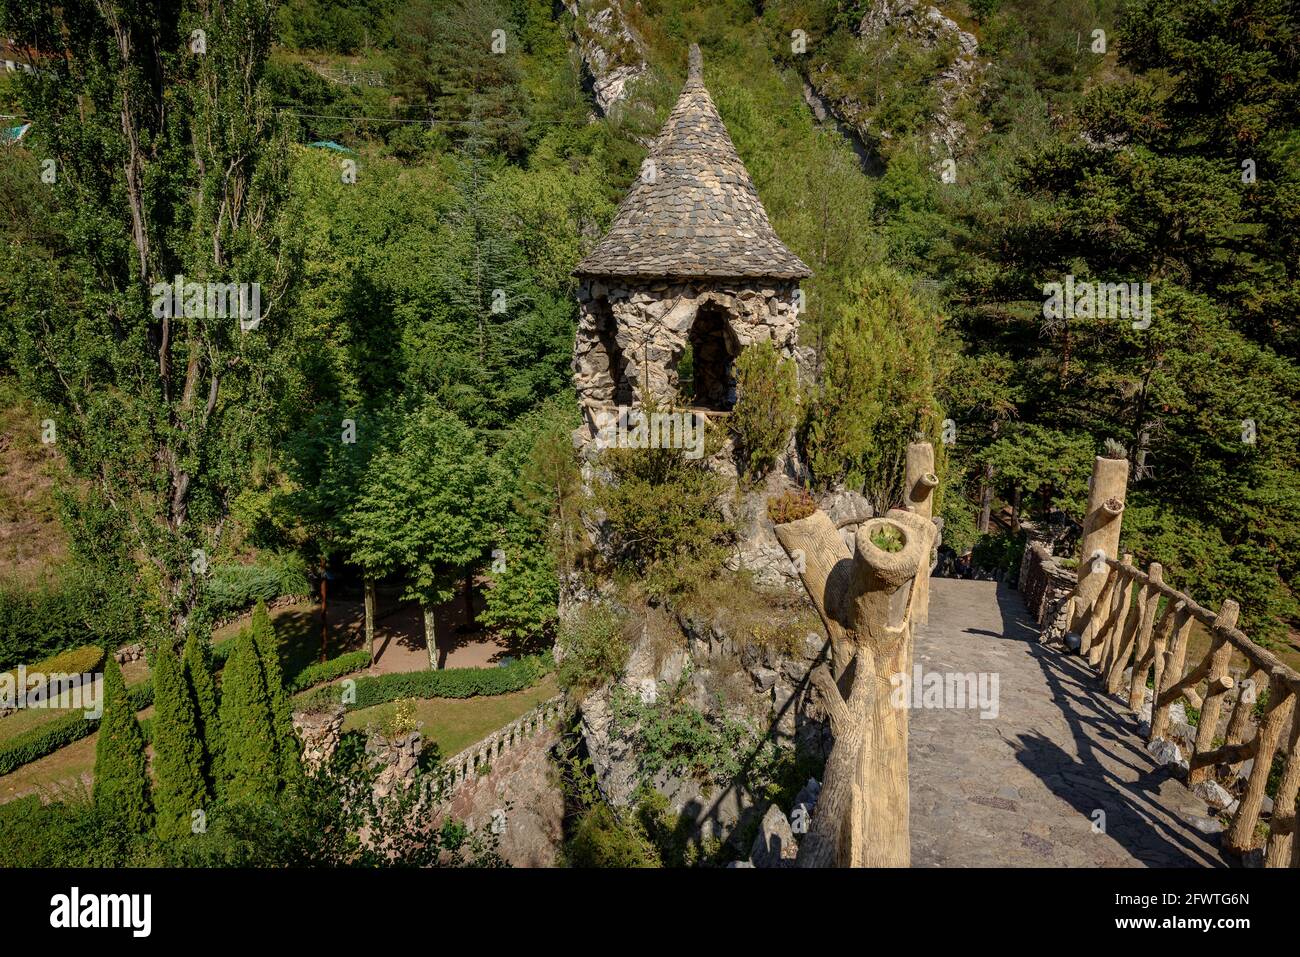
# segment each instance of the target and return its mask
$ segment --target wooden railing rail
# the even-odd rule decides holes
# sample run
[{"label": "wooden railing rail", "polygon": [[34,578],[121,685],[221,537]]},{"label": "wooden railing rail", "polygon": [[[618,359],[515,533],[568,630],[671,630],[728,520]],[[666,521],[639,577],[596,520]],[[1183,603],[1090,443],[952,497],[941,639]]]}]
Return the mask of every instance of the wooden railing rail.
[{"label": "wooden railing rail", "polygon": [[[1118,561],[1100,552],[1091,557],[1090,575],[1104,576],[1092,602],[1077,593],[1075,611],[1082,626],[1079,652],[1097,669],[1109,692],[1119,694],[1128,670],[1127,706],[1139,713],[1145,704],[1148,676],[1154,674],[1148,739],[1152,743],[1169,737],[1172,705],[1183,697],[1200,711],[1195,738],[1186,757],[1189,787],[1215,781],[1223,765],[1235,772],[1250,758],[1254,762],[1223,839],[1224,848],[1243,854],[1263,845],[1265,867],[1300,867],[1300,841],[1295,841],[1297,792],[1300,788],[1300,718],[1294,716],[1300,675],[1237,628],[1238,603],[1228,598],[1215,613],[1164,582],[1162,565],[1153,562],[1145,572],[1133,565],[1131,554]],[[1223,741],[1217,742],[1217,731],[1229,694],[1238,684],[1228,670],[1234,650],[1247,661],[1247,679],[1233,701]],[[1285,758],[1265,836],[1259,834],[1267,783],[1280,747]],[[1193,622],[1199,622],[1209,631],[1210,645],[1200,661],[1188,667],[1187,653]],[[1258,691],[1267,686],[1269,698],[1256,728],[1253,718]]]}]

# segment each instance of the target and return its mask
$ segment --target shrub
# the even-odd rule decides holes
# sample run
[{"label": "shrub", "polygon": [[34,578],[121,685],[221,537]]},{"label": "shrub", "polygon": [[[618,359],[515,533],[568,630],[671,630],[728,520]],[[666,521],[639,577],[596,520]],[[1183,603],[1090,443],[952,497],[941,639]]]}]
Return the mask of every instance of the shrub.
[{"label": "shrub", "polygon": [[156,824],[159,835],[170,840],[190,832],[192,811],[205,807],[207,802],[203,742],[195,706],[184,679],[181,662],[170,648],[162,646],[153,655],[153,672],[155,692],[155,715],[149,741],[153,747],[154,800],[157,816]]},{"label": "shrub", "polygon": [[784,451],[797,422],[798,410],[797,375],[793,361],[783,358],[770,341],[752,343],[745,347],[737,361],[737,400],[727,423],[737,437],[737,447],[745,466],[746,475],[751,479],[760,479],[770,471]]},{"label": "shrub", "polygon": [[233,800],[256,800],[273,798],[278,790],[280,777],[271,701],[254,637],[250,630],[244,628],[234,637],[234,647],[222,675],[219,717],[223,733],[222,783],[221,796]]},{"label": "shrub", "polygon": [[580,698],[606,681],[616,677],[625,666],[629,651],[629,643],[625,634],[626,620],[606,605],[584,607],[573,621],[562,625],[558,639],[558,644],[563,653],[557,674],[559,685],[576,698]]},{"label": "shrub", "polygon": [[369,666],[371,659],[368,650],[359,650],[346,653],[326,661],[309,665],[303,669],[288,683],[287,690],[289,694],[296,694],[319,684],[332,681],[351,673],[361,670]]},{"label": "shrub", "polygon": [[773,523],[779,525],[806,518],[816,512],[817,504],[812,495],[806,489],[788,489],[780,495],[769,499],[767,504],[768,514]]},{"label": "shrub", "polygon": [[[95,645],[88,645],[60,652],[34,664],[26,664],[26,670],[29,675],[35,672],[47,675],[56,673],[69,674],[79,674],[93,671],[103,662],[105,655],[103,648]],[[16,678],[16,669],[11,669],[8,673]]]},{"label": "shrub", "polygon": [[[505,694],[531,687],[555,666],[548,654],[522,658],[498,668],[462,668],[360,677],[355,682],[355,701],[345,705],[350,710],[362,709],[404,698],[464,698]],[[339,699],[339,688],[331,686],[314,690],[298,697],[293,704],[295,709],[326,709]]]},{"label": "shrub", "polygon": [[245,611],[260,601],[268,602],[283,596],[308,596],[310,592],[306,563],[300,556],[292,553],[262,555],[256,563],[216,566],[205,590],[205,607],[213,618],[220,619]]},{"label": "shrub", "polygon": [[707,465],[708,454],[717,444],[717,435],[710,431],[703,457],[689,459],[680,448],[614,448],[605,452],[600,461],[610,472],[610,481],[597,487],[593,502],[604,516],[615,563],[623,569],[643,577],[646,590],[650,595],[667,596],[690,591],[694,585],[723,566],[735,533],[719,506],[727,483]]},{"label": "shrub", "polygon": [[220,769],[222,746],[216,686],[211,659],[209,642],[201,642],[192,631],[187,639],[182,656],[182,672],[186,692],[194,708],[203,744],[203,773],[209,792],[213,794],[220,777]]},{"label": "shrub", "polygon": [[570,868],[645,868],[661,866],[656,850],[638,821],[625,824],[606,803],[598,803],[585,813],[566,846],[565,855]]},{"label": "shrub", "polygon": [[129,833],[141,833],[148,830],[152,811],[144,740],[117,662],[110,655],[104,672],[102,693],[104,710],[96,750],[93,798],[96,809]]}]

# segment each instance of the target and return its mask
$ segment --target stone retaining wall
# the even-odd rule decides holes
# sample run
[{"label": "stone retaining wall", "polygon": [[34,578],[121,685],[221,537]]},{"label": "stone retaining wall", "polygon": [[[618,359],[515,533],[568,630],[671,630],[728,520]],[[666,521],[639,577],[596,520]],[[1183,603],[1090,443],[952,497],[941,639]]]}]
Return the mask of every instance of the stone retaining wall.
[{"label": "stone retaining wall", "polygon": [[446,797],[450,797],[463,785],[491,767],[495,760],[526,739],[532,737],[558,716],[564,700],[564,694],[559,694],[538,705],[528,712],[452,757],[443,763],[449,772]]},{"label": "stone retaining wall", "polygon": [[[1031,539],[1026,546],[1020,567],[1018,585],[1024,602],[1035,622],[1042,626],[1042,640],[1047,641],[1062,638],[1067,628],[1066,598],[1074,589],[1077,583],[1077,572],[1063,566],[1043,543]],[[1050,616],[1052,621],[1045,621]]]}]

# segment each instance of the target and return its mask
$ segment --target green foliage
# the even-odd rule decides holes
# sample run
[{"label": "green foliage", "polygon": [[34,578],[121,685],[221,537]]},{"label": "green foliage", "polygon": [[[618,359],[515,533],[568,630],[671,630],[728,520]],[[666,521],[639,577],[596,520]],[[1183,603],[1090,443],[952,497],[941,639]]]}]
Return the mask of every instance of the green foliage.
[{"label": "green foliage", "polygon": [[[138,568],[138,580],[152,632],[178,642],[201,596],[202,579],[192,565],[194,548],[213,553],[231,502],[250,477],[256,452],[278,429],[273,398],[289,358],[276,312],[292,312],[292,232],[281,231],[288,143],[261,83],[273,33],[268,5],[244,2],[196,7],[115,3],[87,6],[6,0],[0,9],[3,33],[34,50],[60,50],[57,65],[24,78],[18,89],[22,113],[33,122],[31,147],[59,170],[39,204],[15,203],[5,221],[0,267],[6,347],[24,392],[58,424],[58,448],[83,507],[66,514],[76,546],[90,550],[99,574],[118,569],[124,553]],[[187,309],[164,310],[160,292],[179,275],[192,282],[258,283],[265,322],[246,335],[237,316],[191,315]],[[205,30],[206,55],[190,56],[186,47],[194,29]],[[107,527],[117,532],[99,540],[93,531]]]},{"label": "green foliage", "polygon": [[565,858],[568,866],[578,868],[642,868],[663,866],[648,835],[634,817],[632,823],[624,823],[610,806],[602,802],[595,805],[584,814],[565,847]]},{"label": "green foliage", "polygon": [[737,447],[745,463],[747,477],[757,480],[769,472],[785,449],[797,423],[798,411],[797,375],[793,360],[783,359],[770,340],[747,345],[736,362],[737,386],[737,400],[726,425],[737,435]]},{"label": "green foliage", "polygon": [[571,403],[552,400],[516,422],[490,464],[498,501],[508,504],[499,549],[494,558],[485,609],[478,620],[513,644],[527,649],[552,638],[558,614],[559,574],[572,568],[582,535],[577,520],[581,485],[570,435],[579,422]]},{"label": "green foliage", "polygon": [[643,577],[648,594],[667,596],[688,592],[701,580],[722,565],[735,532],[720,509],[720,500],[727,487],[723,479],[708,467],[707,460],[718,439],[709,426],[703,456],[689,459],[682,448],[612,448],[602,453],[601,462],[609,471],[610,480],[597,486],[593,501],[606,520],[614,561],[619,568]]},{"label": "green foliage", "polygon": [[326,661],[312,664],[301,670],[288,685],[287,690],[290,694],[297,694],[319,684],[330,682],[344,676],[369,667],[371,662],[369,651],[363,649],[358,651],[348,652]]},{"label": "green foliage", "polygon": [[220,619],[244,612],[256,604],[287,596],[307,597],[310,593],[306,564],[300,556],[290,553],[261,555],[254,564],[219,565],[215,567],[205,589],[206,606],[213,619]]},{"label": "green foliage", "polygon": [[152,665],[155,710],[150,738],[154,753],[152,768],[154,778],[153,795],[156,812],[157,833],[165,839],[173,839],[190,831],[193,811],[206,808],[208,794],[204,773],[204,742],[197,712],[183,674],[181,663],[170,648],[164,645],[154,651]]},{"label": "green foliage", "polygon": [[0,585],[0,671],[23,663],[28,664],[61,651],[80,647],[90,640],[103,646],[116,648],[137,638],[138,622],[123,621],[107,611],[100,599],[106,589],[89,574],[78,572],[30,588],[8,583]]},{"label": "green foliage", "polygon": [[212,668],[210,643],[199,639],[192,629],[184,646],[181,664],[183,681],[196,718],[203,748],[203,773],[208,793],[215,794],[217,785],[222,778],[220,769],[223,745],[220,723],[217,690]]},{"label": "green foliage", "polygon": [[265,605],[260,601],[254,611],[250,627],[266,686],[270,707],[279,779],[284,783],[293,780],[298,772],[299,742],[292,725],[291,706],[284,684],[280,660],[279,643]]},{"label": "green foliage", "polygon": [[460,420],[429,401],[404,416],[396,435],[372,459],[356,502],[348,514],[349,546],[353,560],[376,576],[401,571],[407,583],[405,596],[429,607],[449,600],[464,569],[478,561],[492,541],[492,522],[500,510],[488,475],[488,464],[480,442]]},{"label": "green foliage", "polygon": [[[144,739],[135,715],[135,706],[127,692],[120,668],[113,657],[109,656],[106,661],[101,690],[103,710],[96,750],[93,797],[96,811],[127,833],[141,833],[150,828],[152,809]],[[88,723],[79,715],[75,715],[84,724]]]},{"label": "green foliage", "polygon": [[843,481],[852,487],[865,487],[878,513],[901,499],[904,448],[916,430],[937,431],[939,417],[935,393],[940,315],[913,292],[911,283],[901,274],[887,268],[871,268],[859,275],[854,297],[842,305],[838,320],[832,327],[823,356],[821,376],[807,409],[802,445],[817,482],[826,487]]},{"label": "green foliage", "polygon": [[[87,645],[82,647],[60,652],[35,663],[26,662],[26,673],[39,673],[47,675],[56,673],[79,674],[94,671],[105,658],[104,648],[94,645]],[[5,674],[16,681],[17,671],[11,670]]]},{"label": "green foliage", "polygon": [[[362,709],[404,698],[463,698],[500,695],[522,690],[534,685],[555,666],[548,655],[524,657],[497,668],[456,668],[361,677],[355,680],[355,700],[345,703],[348,710]],[[294,708],[328,708],[341,699],[343,689],[331,685],[300,696],[294,702]]]},{"label": "green foliage", "polygon": [[563,654],[556,674],[560,686],[577,701],[588,693],[621,673],[627,662],[630,645],[626,631],[628,619],[606,604],[583,606],[572,619],[561,627],[556,643]]},{"label": "green foliage", "polygon": [[271,693],[268,689],[256,639],[249,629],[242,629],[233,640],[234,647],[222,673],[219,715],[223,741],[219,795],[230,800],[269,800],[277,794],[281,778],[277,744],[277,730],[273,713]]},{"label": "green foliage", "polygon": [[611,696],[616,732],[630,736],[641,780],[647,782],[663,772],[682,778],[693,778],[707,788],[735,783],[759,794],[774,784],[776,770],[782,763],[782,750],[743,721],[732,717],[702,712],[677,695],[647,705],[625,688],[617,686]]}]

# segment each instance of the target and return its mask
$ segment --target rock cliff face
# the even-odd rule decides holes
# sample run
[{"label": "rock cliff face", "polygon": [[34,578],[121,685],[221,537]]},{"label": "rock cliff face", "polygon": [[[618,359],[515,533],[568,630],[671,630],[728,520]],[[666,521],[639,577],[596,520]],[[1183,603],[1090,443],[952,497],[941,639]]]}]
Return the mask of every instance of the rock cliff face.
[{"label": "rock cliff face", "polygon": [[622,0],[566,0],[565,7],[574,20],[576,44],[587,72],[591,76],[593,98],[602,115],[608,115],[627,94],[629,83],[643,75],[648,69],[645,44],[628,20]]},{"label": "rock cliff face", "polygon": [[[766,811],[767,801],[735,781],[707,781],[660,772],[650,777],[642,773],[636,726],[619,714],[618,694],[634,696],[643,703],[679,700],[711,720],[738,722],[752,730],[755,743],[768,733],[779,747],[794,747],[806,754],[824,757],[830,746],[828,727],[806,676],[822,654],[825,637],[811,631],[792,647],[778,648],[748,640],[738,623],[725,611],[698,615],[670,614],[661,611],[676,633],[666,636],[662,628],[646,626],[632,650],[620,685],[606,684],[578,704],[582,731],[601,792],[613,806],[630,805],[639,786],[646,783],[667,797],[671,808],[694,822],[695,837],[724,841],[733,836],[737,828]],[[799,613],[793,608],[786,611],[794,621]]]},{"label": "rock cliff face", "polygon": [[[616,807],[631,803],[639,786],[648,783],[667,797],[673,810],[693,820],[698,838],[724,840],[736,835],[766,810],[767,801],[736,782],[710,782],[660,773],[649,778],[643,773],[636,735],[638,728],[619,713],[619,699],[634,696],[643,703],[680,701],[712,722],[741,722],[757,741],[768,735],[774,744],[815,759],[828,754],[830,739],[825,717],[808,681],[809,671],[823,658],[826,636],[798,584],[797,572],[777,541],[765,507],[767,496],[788,482],[778,469],[765,488],[740,497],[736,519],[741,535],[731,567],[747,569],[762,598],[758,606],[745,605],[754,596],[738,596],[736,601],[675,612],[659,605],[636,612],[640,629],[618,687],[610,683],[587,696],[578,706],[582,734],[603,796]],[[819,505],[851,536],[858,522],[871,516],[871,506],[858,492],[836,491],[823,495]],[[766,632],[767,638],[755,640],[755,631]]]},{"label": "rock cliff face", "polygon": [[[912,0],[874,0],[858,25],[859,42],[866,44],[882,41],[892,34],[896,39],[917,42],[923,49],[931,50],[951,44],[956,52],[953,58],[931,81],[938,94],[939,103],[932,119],[929,136],[938,154],[952,157],[960,152],[967,133],[965,126],[957,117],[958,102],[974,91],[983,68],[978,56],[978,40],[935,7]],[[889,139],[892,131],[873,128],[866,105],[850,97],[830,95],[816,69],[807,78],[813,90],[805,96],[817,105],[815,109],[827,110],[866,141]]]}]

